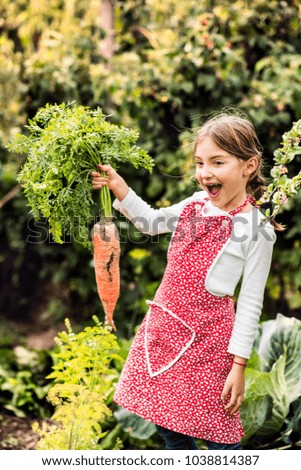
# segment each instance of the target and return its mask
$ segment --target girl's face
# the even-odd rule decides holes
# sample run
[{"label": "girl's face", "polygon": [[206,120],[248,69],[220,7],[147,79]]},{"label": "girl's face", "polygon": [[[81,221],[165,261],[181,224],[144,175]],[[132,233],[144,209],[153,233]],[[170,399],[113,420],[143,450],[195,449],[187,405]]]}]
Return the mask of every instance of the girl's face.
[{"label": "girl's face", "polygon": [[206,137],[198,143],[195,154],[196,168],[196,178],[203,189],[207,192],[212,204],[220,209],[228,212],[236,208],[243,203],[246,197],[246,186],[250,175],[255,172],[259,163],[255,156],[246,161],[242,160],[220,148],[210,137]]}]

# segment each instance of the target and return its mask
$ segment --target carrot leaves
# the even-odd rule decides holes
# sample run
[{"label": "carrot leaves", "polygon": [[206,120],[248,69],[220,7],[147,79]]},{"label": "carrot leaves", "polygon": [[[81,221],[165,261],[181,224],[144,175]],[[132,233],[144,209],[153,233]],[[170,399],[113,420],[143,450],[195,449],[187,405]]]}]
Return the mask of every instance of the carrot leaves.
[{"label": "carrot leaves", "polygon": [[[26,160],[18,175],[18,180],[22,186],[34,219],[39,220],[42,216],[49,221],[49,230],[55,242],[63,244],[65,235],[70,235],[83,246],[91,248],[89,224],[93,222],[92,208],[95,204],[93,197],[93,190],[89,177],[91,170],[98,171],[97,163],[110,164],[115,170],[121,162],[128,162],[136,168],[142,167],[152,172],[153,161],[146,151],[136,145],[139,135],[137,131],[113,124],[108,121],[100,108],[93,109],[72,103],[56,105],[47,104],[44,108],[40,108],[33,119],[29,120],[26,134],[19,134],[7,145],[10,151],[27,155]],[[102,215],[111,214],[111,202],[109,190],[105,188],[100,191],[100,210]]]}]

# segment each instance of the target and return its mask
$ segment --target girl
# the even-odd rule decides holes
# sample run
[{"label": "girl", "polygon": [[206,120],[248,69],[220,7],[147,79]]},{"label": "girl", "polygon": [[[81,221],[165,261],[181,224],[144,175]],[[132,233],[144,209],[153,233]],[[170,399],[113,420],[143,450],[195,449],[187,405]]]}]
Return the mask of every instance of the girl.
[{"label": "girl", "polygon": [[[202,189],[183,201],[170,207],[154,210],[128,187],[124,179],[108,165],[98,165],[108,178],[92,172],[93,189],[99,189],[107,184],[116,197],[113,206],[133,222],[138,229],[151,235],[173,231],[167,258],[167,267],[154,299],[147,301],[149,309],[134,339],[113,399],[121,406],[155,424],[168,449],[198,449],[194,437],[206,441],[208,449],[241,449],[240,441],[243,435],[239,412],[244,396],[244,372],[257,330],[266,282],[269,271],[275,235],[270,223],[259,225],[264,216],[259,212],[252,194],[259,198],[264,189],[264,180],[261,174],[262,160],[261,149],[254,127],[247,119],[222,113],[206,122],[197,134],[194,150],[196,167],[195,177]],[[232,296],[241,276],[242,281],[235,314]]]}]

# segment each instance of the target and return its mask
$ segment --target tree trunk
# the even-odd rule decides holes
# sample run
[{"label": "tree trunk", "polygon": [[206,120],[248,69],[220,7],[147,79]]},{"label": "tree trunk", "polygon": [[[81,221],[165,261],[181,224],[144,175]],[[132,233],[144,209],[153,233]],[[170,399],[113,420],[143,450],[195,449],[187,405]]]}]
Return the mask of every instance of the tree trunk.
[{"label": "tree trunk", "polygon": [[101,41],[100,48],[102,56],[108,61],[108,67],[111,68],[111,61],[114,51],[114,12],[115,0],[101,0],[100,13],[100,27],[104,30],[106,35],[104,39]]}]

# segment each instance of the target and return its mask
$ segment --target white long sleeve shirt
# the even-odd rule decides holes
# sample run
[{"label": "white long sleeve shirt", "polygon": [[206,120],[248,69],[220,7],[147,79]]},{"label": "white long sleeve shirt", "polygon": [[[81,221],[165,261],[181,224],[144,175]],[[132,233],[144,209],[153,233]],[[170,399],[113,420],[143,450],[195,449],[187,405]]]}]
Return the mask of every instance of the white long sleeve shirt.
[{"label": "white long sleeve shirt", "polygon": [[[242,283],[237,301],[234,327],[228,349],[229,353],[246,358],[250,356],[258,327],[258,323],[262,308],[265,287],[270,268],[273,247],[276,237],[272,226],[268,222],[260,226],[260,222],[264,217],[256,207],[249,212],[242,212],[233,217],[233,229],[232,234],[212,264],[206,276],[205,287],[210,293],[216,296],[233,296],[236,286],[242,277]],[[185,206],[192,202],[203,202],[208,196],[205,191],[196,192],[190,197],[174,205],[158,209],[154,209],[144,201],[131,189],[127,195],[121,202],[116,199],[113,204],[114,208],[119,211],[133,223],[138,230],[149,235],[155,235],[174,231],[179,217]],[[210,201],[205,201],[202,214],[204,217],[217,215],[232,216],[212,205]]]}]

